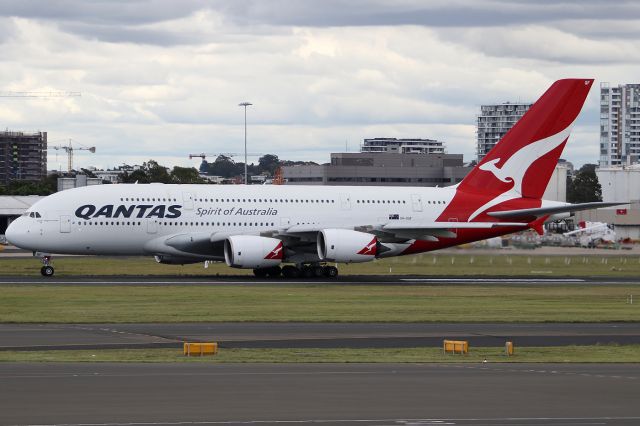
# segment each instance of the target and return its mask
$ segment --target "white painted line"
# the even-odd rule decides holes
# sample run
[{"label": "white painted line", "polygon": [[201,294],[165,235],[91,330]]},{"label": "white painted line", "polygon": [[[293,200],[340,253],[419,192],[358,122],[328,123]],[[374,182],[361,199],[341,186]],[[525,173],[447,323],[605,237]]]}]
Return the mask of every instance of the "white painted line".
[{"label": "white painted line", "polygon": [[491,283],[585,283],[597,285],[611,284],[620,285],[637,285],[639,281],[616,281],[601,280],[590,282],[581,278],[512,278],[506,277],[504,278],[398,278],[382,281],[377,279],[371,281],[367,280],[347,281],[334,280],[328,281],[317,281],[313,280],[305,281],[272,280],[264,281],[252,280],[248,281],[218,280],[208,281],[204,280],[194,281],[183,281],[178,278],[168,281],[130,280],[85,280],[79,281],[67,280],[63,281],[57,280],[12,280],[8,279],[0,280],[0,285],[65,285],[89,285],[93,284],[104,285],[112,284],[117,285],[125,284],[136,285],[252,285],[260,284],[273,285],[334,284],[346,285],[350,284],[371,285],[377,285],[392,284],[398,282],[423,282],[427,283],[431,282],[456,283],[466,282]]},{"label": "white painted line", "polygon": [[544,283],[546,282],[555,283],[559,282],[576,283],[586,282],[584,279],[574,278],[556,278],[558,279],[550,278],[402,278],[401,281],[414,282],[496,282],[539,283]]},{"label": "white painted line", "polygon": [[0,378],[5,379],[27,379],[56,378],[79,377],[178,377],[200,377],[209,376],[213,377],[226,376],[315,376],[338,375],[374,375],[389,372],[385,371],[317,371],[299,371],[294,372],[219,372],[205,373],[201,372],[187,373],[157,372],[159,373],[76,373],[70,372],[66,373],[62,372],[58,373],[43,373],[23,374],[19,373],[15,374],[0,374]]},{"label": "white painted line", "polygon": [[[84,285],[91,284],[123,284],[144,285],[155,284],[153,285],[165,284],[169,285],[202,284],[242,285],[247,284],[276,284],[280,285],[295,284],[331,284],[342,283],[346,284],[354,282],[326,281],[277,281],[279,280],[268,281],[184,281],[177,279],[170,281],[136,281],[124,280],[102,281],[53,281],[45,280],[23,281],[0,281],[0,285],[5,284],[19,285],[24,284],[29,285],[33,284],[40,285],[50,285],[62,284],[66,285],[73,284],[80,284]],[[373,281],[368,284],[374,284],[378,282]],[[361,282],[367,284],[364,280]]]},{"label": "white painted line", "polygon": [[[311,419],[289,420],[245,420],[233,421],[229,420],[223,421],[200,421],[138,422],[72,423],[30,424],[30,426],[133,426],[178,425],[205,425],[209,424],[220,425],[247,424],[299,424],[303,423],[307,424],[338,423],[384,423],[391,422],[399,424],[406,424],[410,423],[421,424],[456,424],[451,422],[457,422],[461,421],[468,422],[512,422],[516,421],[533,422],[582,422],[580,424],[607,424],[599,422],[620,420],[627,421],[631,421],[640,420],[640,417],[582,417],[576,418],[544,417],[524,417],[520,418],[510,417],[502,418],[467,418],[437,419]],[[25,426],[16,424],[11,426]],[[531,423],[532,426],[536,423]]]}]

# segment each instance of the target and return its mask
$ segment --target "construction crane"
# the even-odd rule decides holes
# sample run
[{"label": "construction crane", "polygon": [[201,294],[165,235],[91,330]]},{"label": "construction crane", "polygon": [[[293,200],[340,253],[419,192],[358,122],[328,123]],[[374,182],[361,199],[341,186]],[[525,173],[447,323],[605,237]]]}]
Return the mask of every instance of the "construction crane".
[{"label": "construction crane", "polygon": [[71,172],[73,169],[73,159],[74,151],[83,150],[90,151],[88,152],[95,153],[97,148],[93,147],[73,147],[71,138],[68,145],[63,145],[51,146],[47,149],[63,150],[66,152],[68,160],[68,172]]},{"label": "construction crane", "polygon": [[81,92],[63,91],[0,91],[0,97],[9,98],[50,98],[73,97],[81,97]]},{"label": "construction crane", "polygon": [[[204,161],[207,157],[216,157],[221,156],[230,157],[230,158],[235,156],[244,155],[244,153],[200,153],[198,154],[189,154],[189,159],[192,159],[196,157],[200,158]],[[261,156],[265,154],[259,153],[248,153],[247,156]]]}]

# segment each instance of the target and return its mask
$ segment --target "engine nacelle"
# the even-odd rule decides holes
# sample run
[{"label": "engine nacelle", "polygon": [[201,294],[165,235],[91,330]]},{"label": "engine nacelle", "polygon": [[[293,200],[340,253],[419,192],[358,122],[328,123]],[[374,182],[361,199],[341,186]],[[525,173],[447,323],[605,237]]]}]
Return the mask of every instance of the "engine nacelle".
[{"label": "engine nacelle", "polygon": [[378,238],[370,234],[351,230],[339,229],[326,229],[319,232],[317,238],[317,249],[319,258],[324,261],[332,261],[346,263],[351,263],[366,262],[374,260],[378,251]]},{"label": "engine nacelle", "polygon": [[259,236],[243,235],[236,235],[226,239],[224,245],[224,250],[225,260],[228,266],[239,268],[263,268],[275,266],[282,262],[284,255],[284,249],[282,241],[277,239]]}]

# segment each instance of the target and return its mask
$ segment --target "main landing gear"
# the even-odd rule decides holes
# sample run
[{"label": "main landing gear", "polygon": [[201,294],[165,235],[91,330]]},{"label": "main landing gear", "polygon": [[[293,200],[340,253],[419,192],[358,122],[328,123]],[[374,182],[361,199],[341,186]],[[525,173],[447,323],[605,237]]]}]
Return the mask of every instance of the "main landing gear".
[{"label": "main landing gear", "polygon": [[43,265],[40,271],[42,276],[46,277],[50,277],[54,275],[55,270],[51,264],[51,256],[47,255],[43,256],[42,257],[42,261]]},{"label": "main landing gear", "polygon": [[327,278],[336,278],[338,275],[338,270],[335,266],[325,265],[302,265],[298,266],[286,265],[282,267],[276,266],[268,268],[258,268],[253,270],[255,276],[261,278],[276,278],[281,276],[292,279],[297,278],[305,278],[309,279],[326,277]]}]

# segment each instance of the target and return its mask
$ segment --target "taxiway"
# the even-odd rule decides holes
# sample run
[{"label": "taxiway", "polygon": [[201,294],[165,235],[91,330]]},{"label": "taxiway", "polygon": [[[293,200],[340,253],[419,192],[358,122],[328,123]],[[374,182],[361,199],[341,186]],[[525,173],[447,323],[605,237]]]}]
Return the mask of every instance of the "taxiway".
[{"label": "taxiway", "polygon": [[513,341],[516,346],[541,346],[615,344],[640,344],[640,328],[637,323],[506,323],[502,324],[482,323],[260,323],[242,322],[238,323],[163,323],[141,324],[0,324],[0,350],[108,349],[121,348],[181,347],[183,341],[215,341],[225,348],[389,348],[441,346],[443,339],[468,340],[471,346],[503,346],[506,340]]}]

